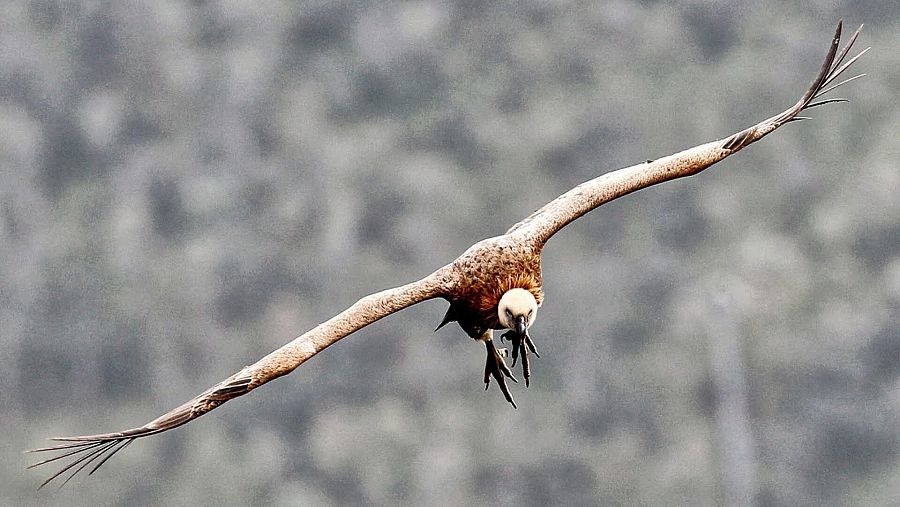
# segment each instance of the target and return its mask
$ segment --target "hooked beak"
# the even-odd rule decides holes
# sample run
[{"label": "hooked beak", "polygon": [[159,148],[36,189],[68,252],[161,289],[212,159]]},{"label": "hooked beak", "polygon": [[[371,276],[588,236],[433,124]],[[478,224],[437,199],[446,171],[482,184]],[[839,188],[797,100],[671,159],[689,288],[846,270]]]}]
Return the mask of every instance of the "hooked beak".
[{"label": "hooked beak", "polygon": [[515,316],[514,328],[515,332],[521,336],[525,335],[527,328],[526,323],[525,316],[521,315]]}]

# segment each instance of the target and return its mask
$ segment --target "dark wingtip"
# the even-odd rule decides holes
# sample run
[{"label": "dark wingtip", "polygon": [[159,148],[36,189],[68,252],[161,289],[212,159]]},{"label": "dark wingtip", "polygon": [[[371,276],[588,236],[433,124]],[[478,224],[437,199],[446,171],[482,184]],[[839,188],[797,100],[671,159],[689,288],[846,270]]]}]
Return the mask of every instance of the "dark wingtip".
[{"label": "dark wingtip", "polygon": [[847,101],[844,99],[821,100],[814,103],[815,99],[831,91],[864,75],[855,76],[829,87],[829,85],[868,51],[868,47],[844,63],[845,58],[855,43],[862,29],[863,25],[858,28],[848,40],[843,49],[839,51],[843,22],[839,20],[836,27],[834,36],[824,61],[816,77],[798,102],[788,109],[781,113],[731,136],[723,141],[722,149],[734,152],[739,150],[760,139],[780,126],[791,122],[804,120],[809,118],[797,116],[801,111],[829,103]]}]

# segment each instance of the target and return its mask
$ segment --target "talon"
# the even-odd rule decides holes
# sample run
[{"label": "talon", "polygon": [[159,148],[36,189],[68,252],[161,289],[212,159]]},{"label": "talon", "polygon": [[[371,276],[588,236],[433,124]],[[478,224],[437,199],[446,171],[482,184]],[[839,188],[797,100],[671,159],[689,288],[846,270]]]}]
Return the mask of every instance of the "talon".
[{"label": "talon", "polygon": [[491,376],[496,380],[506,400],[515,408],[518,408],[510,392],[505,379],[508,378],[515,383],[519,383],[513,375],[511,371],[504,361],[503,356],[506,349],[497,349],[491,340],[484,342],[486,346],[487,357],[486,358],[484,382],[485,380],[485,391],[489,386]]},{"label": "talon", "polygon": [[522,359],[522,366],[526,387],[530,386],[530,365],[528,357],[528,352],[534,353],[536,357],[540,357],[532,340],[526,331],[523,335],[511,330],[501,336],[501,338],[512,342],[512,365],[514,368],[520,355]]},{"label": "talon", "polygon": [[528,347],[532,353],[533,353],[538,357],[540,357],[540,355],[537,351],[535,346],[530,336],[526,333],[525,336],[525,343]]},{"label": "talon", "polygon": [[523,375],[525,379],[526,387],[530,387],[530,367],[527,354],[525,349],[523,346],[522,351],[522,361]]}]

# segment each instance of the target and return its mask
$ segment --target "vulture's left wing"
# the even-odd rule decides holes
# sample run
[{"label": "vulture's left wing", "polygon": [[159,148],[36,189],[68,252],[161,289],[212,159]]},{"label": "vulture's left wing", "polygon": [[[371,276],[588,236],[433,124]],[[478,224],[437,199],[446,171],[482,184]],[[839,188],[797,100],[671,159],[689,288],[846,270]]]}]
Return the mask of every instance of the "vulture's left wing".
[{"label": "vulture's left wing", "polygon": [[610,172],[581,184],[552,201],[509,229],[506,234],[520,236],[540,247],[554,234],[576,219],[605,203],[640,189],[666,181],[695,174],[731,155],[787,123],[807,118],[798,115],[801,111],[827,103],[847,101],[845,99],[815,100],[830,91],[864,75],[858,75],[835,84],[831,84],[848,68],[870,48],[864,50],[844,63],[846,57],[859,34],[862,26],[854,33],[842,51],[838,54],[842,25],[839,21],[833,40],[821,69],[809,88],[796,104],[781,113],[722,140],[710,142],[663,158]]}]

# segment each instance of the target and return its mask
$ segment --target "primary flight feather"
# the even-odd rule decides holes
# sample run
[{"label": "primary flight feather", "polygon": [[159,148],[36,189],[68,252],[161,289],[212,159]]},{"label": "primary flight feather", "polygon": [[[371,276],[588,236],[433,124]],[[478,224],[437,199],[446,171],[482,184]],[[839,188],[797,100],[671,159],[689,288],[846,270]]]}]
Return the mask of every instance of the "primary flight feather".
[{"label": "primary flight feather", "polygon": [[418,281],[363,297],[352,306],[178,407],[142,426],[124,431],[96,435],[52,438],[62,444],[28,451],[41,453],[55,451],[60,453],[27,467],[32,468],[66,458],[73,460],[43,482],[40,487],[68,473],[63,484],[83,469],[93,473],[113,455],[137,439],[170,430],[193,420],[226,402],[290,372],[335,342],[384,317],[425,300],[443,298],[451,303],[438,328],[454,320],[472,338],[482,341],[486,346],[485,389],[494,378],[508,402],[516,406],[505,379],[516,380],[505,360],[506,349],[495,347],[492,331],[507,329],[501,338],[511,341],[513,366],[520,357],[526,385],[530,377],[529,353],[537,355],[535,344],[528,333],[543,299],[541,272],[541,251],[546,241],[568,224],[604,203],[651,185],[695,174],[733,154],[789,122],[805,119],[798,114],[809,108],[846,99],[816,100],[821,96],[861,75],[831,84],[868,49],[844,61],[860,32],[861,26],[838,53],[842,24],[838,23],[836,31],[823,65],[811,85],[798,102],[783,112],[724,139],[700,145],[666,157],[611,172],[583,183],[555,199],[509,229],[504,235],[479,241],[453,261]]}]

